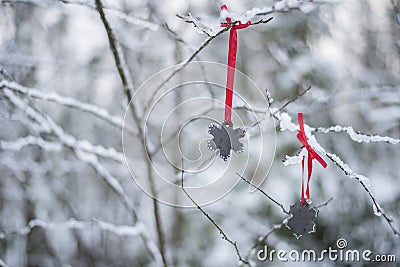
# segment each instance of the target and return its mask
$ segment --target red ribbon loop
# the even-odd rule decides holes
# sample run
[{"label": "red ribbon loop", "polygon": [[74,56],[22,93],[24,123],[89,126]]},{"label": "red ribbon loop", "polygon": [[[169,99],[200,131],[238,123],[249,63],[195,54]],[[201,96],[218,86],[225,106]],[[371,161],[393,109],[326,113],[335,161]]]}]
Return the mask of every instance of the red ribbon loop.
[{"label": "red ribbon loop", "polygon": [[[239,23],[232,26],[230,30],[229,44],[228,57],[228,66],[227,75],[226,88],[225,111],[225,121],[226,125],[231,125],[232,104],[233,94],[234,82],[235,68],[236,64],[237,42],[237,30],[240,29],[246,28],[252,24],[249,20],[248,22],[244,23],[239,22]],[[232,18],[226,18],[227,23],[221,23],[221,27],[228,27],[232,22]],[[227,5],[222,5],[220,10],[227,10]]]},{"label": "red ribbon loop", "polygon": [[[325,168],[327,167],[327,163],[318,155],[316,151],[312,149],[307,140],[304,128],[304,124],[303,115],[302,113],[298,113],[298,121],[300,129],[300,130],[297,135],[298,140],[302,143],[307,150],[308,152],[308,175],[306,191],[306,195],[307,199],[310,199],[310,194],[309,185],[312,172],[312,160],[315,159]],[[302,163],[302,193],[301,200],[303,206],[305,204],[304,191],[304,158],[303,156]]]}]

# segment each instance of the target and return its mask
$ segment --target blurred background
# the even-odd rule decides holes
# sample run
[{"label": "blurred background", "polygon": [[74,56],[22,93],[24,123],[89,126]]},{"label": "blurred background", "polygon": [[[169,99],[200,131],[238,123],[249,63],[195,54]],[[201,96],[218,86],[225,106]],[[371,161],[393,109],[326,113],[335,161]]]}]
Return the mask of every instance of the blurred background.
[{"label": "blurred background", "polygon": [[[218,231],[199,210],[175,208],[161,203],[157,204],[136,185],[129,173],[122,156],[121,126],[127,102],[106,33],[93,0],[1,0],[0,5],[0,251],[1,264],[11,266],[163,266],[160,254],[159,227],[164,232],[163,251],[168,266],[236,266],[237,258],[234,248],[220,236]],[[303,112],[308,125],[313,127],[350,126],[363,133],[400,138],[400,4],[399,0],[293,1],[205,1],[103,0],[106,15],[122,48],[132,78],[133,88],[138,88],[148,77],[170,66],[186,61],[208,37],[175,15],[191,13],[194,18],[207,22],[221,22],[219,5],[226,3],[231,11],[242,13],[253,8],[276,7],[270,14],[256,17],[252,21],[274,17],[271,22],[239,31],[239,42],[237,68],[248,76],[262,89],[268,89],[273,99],[272,108],[278,108],[311,85],[310,91],[285,108],[295,124],[297,112]],[[316,206],[333,197],[332,201],[319,209],[317,232],[297,240],[289,229],[283,227],[272,232],[264,242],[272,249],[314,249],[318,251],[335,246],[337,238],[346,238],[349,249],[372,250],[374,254],[395,254],[400,261],[400,242],[383,216],[375,216],[371,199],[357,180],[350,178],[327,157],[328,169],[314,167],[311,183],[312,198]],[[314,133],[320,145],[328,152],[337,154],[355,172],[368,177],[376,198],[387,215],[393,217],[396,229],[400,228],[399,143],[373,142],[356,142],[345,133]],[[221,200],[203,207],[231,239],[236,241],[243,257],[251,247],[263,248],[264,244],[256,241],[288,216],[259,192],[249,193],[247,184],[241,182]],[[301,146],[293,132],[282,131],[276,122],[276,152],[270,173],[262,188],[287,208],[300,198],[301,165],[284,166],[282,162],[286,155],[294,156]],[[216,37],[195,59],[226,63],[229,32]],[[259,262],[253,253],[249,257],[253,266],[312,265],[308,263]],[[325,261],[324,266],[363,266],[367,263],[343,263]],[[157,212],[160,220],[154,219]]]}]

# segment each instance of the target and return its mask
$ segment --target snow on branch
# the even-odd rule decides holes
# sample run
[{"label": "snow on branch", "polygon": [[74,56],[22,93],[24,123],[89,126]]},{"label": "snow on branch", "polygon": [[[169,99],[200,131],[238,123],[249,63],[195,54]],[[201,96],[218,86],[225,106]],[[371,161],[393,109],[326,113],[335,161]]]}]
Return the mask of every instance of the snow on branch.
[{"label": "snow on branch", "polygon": [[298,10],[304,13],[308,13],[312,11],[317,5],[327,3],[333,3],[336,1],[324,0],[283,0],[277,2],[272,6],[268,6],[260,8],[254,8],[245,12],[241,15],[237,16],[234,14],[227,14],[227,16],[231,16],[234,20],[246,21],[250,20],[257,16],[263,16],[268,15],[273,13],[277,13],[288,12],[294,10]]},{"label": "snow on branch", "polygon": [[38,137],[30,135],[29,136],[23,137],[12,141],[8,141],[0,140],[0,148],[4,150],[18,151],[22,149],[24,147],[30,145],[34,145],[38,146],[47,151],[59,152],[62,148],[62,144],[59,143],[46,141],[39,137]]},{"label": "snow on branch", "polygon": [[133,82],[124,54],[120,45],[116,38],[115,33],[107,19],[104,10],[102,2],[99,0],[95,0],[96,6],[95,6],[99,13],[108,37],[110,48],[113,54],[118,72],[121,78],[123,86],[123,90],[125,91],[128,96],[128,102],[132,99],[131,95],[134,91]]},{"label": "snow on branch", "polygon": [[[154,23],[137,17],[130,14],[126,14],[115,6],[107,2],[104,6],[105,11],[110,14],[114,15],[130,24],[134,25],[154,31],[155,31],[160,27]],[[52,0],[0,0],[0,3],[13,3],[30,4],[41,7],[48,7],[46,6],[54,5],[56,1]],[[93,0],[57,0],[60,2],[67,4],[71,4],[85,6],[95,10],[96,8]]]},{"label": "snow on branch", "polygon": [[[13,92],[8,89],[4,89],[3,92],[8,99],[17,107],[19,108],[27,114],[27,116],[33,119],[40,125],[41,125],[46,132],[55,134],[59,139],[60,142],[64,145],[71,148],[80,150],[100,156],[104,158],[108,158],[120,163],[124,164],[124,157],[122,153],[117,151],[113,147],[107,148],[100,145],[92,145],[89,141],[85,140],[78,140],[73,136],[65,133],[59,125],[58,125],[49,117],[41,114],[30,106],[23,102],[21,98],[17,97]],[[42,145],[39,142],[38,145]]]},{"label": "snow on branch", "polygon": [[215,36],[221,29],[219,20],[213,20],[215,21],[210,20],[206,20],[199,18],[197,18],[193,17],[191,13],[186,14],[188,15],[183,15],[177,14],[176,16],[184,21],[188,23],[191,23],[198,32],[202,34],[205,34],[210,37],[211,36]]},{"label": "snow on branch", "polygon": [[346,126],[348,127],[343,126],[335,125],[337,126],[332,126],[328,128],[319,127],[319,128],[313,130],[316,132],[322,133],[337,132],[337,133],[344,132],[348,134],[352,140],[353,140],[360,143],[365,142],[365,143],[376,142],[384,142],[396,145],[400,143],[400,139],[397,139],[386,136],[375,135],[365,134],[354,130],[351,126]]},{"label": "snow on branch", "polygon": [[[0,80],[0,88],[7,88],[11,90],[28,96],[33,98],[52,102],[89,113],[103,120],[120,129],[124,128],[122,121],[122,119],[112,115],[105,109],[99,107],[95,105],[90,104],[81,102],[73,98],[68,97],[60,95],[54,92],[50,94],[43,93],[42,91],[32,88],[25,87],[19,84],[14,82],[10,82],[6,80]],[[128,129],[129,133],[133,133],[133,129]]]},{"label": "snow on branch", "polygon": [[[113,177],[99,162],[97,156],[103,156],[101,157],[112,159],[123,164],[124,160],[122,153],[118,152],[113,148],[108,148],[98,145],[96,146],[85,140],[78,140],[73,136],[65,133],[60,126],[55,123],[50,117],[43,115],[37,110],[30,106],[25,104],[21,99],[8,89],[4,89],[3,92],[12,103],[26,113],[30,118],[34,120],[45,129],[50,134],[54,134],[63,145],[72,148],[78,158],[92,166],[96,171],[115,192],[121,197],[124,204],[136,220],[137,216],[132,203],[131,202],[117,178]],[[24,144],[28,144],[28,141],[36,141],[36,144],[40,145],[44,143],[36,139],[29,140],[29,137],[28,140],[23,140],[16,143]]]},{"label": "snow on branch", "polygon": [[294,10],[299,10],[304,13],[307,13],[311,11],[319,4],[332,2],[333,1],[313,0],[304,1],[292,0],[285,0],[281,1],[277,1],[274,5],[261,8],[256,7],[243,13],[238,13],[226,10],[226,9],[221,10],[219,17],[213,19],[206,17],[194,17],[190,12],[186,15],[176,15],[180,18],[186,22],[192,24],[197,29],[199,33],[205,34],[209,36],[214,36],[220,31],[221,27],[221,22],[225,22],[226,18],[231,18],[235,22],[240,22],[245,23],[252,20],[258,16],[262,16],[269,15],[274,13],[278,13],[287,12]]},{"label": "snow on branch", "polygon": [[114,234],[121,237],[129,237],[138,236],[142,235],[145,231],[145,226],[141,223],[137,223],[133,226],[123,225],[117,225],[99,220],[96,219],[92,221],[83,221],[72,218],[68,220],[60,222],[46,222],[42,220],[38,219],[31,220],[26,226],[20,229],[12,230],[8,231],[6,230],[0,232],[0,239],[4,239],[6,236],[15,234],[20,235],[29,235],[34,228],[53,229],[68,229],[85,230],[89,228],[94,227]]}]

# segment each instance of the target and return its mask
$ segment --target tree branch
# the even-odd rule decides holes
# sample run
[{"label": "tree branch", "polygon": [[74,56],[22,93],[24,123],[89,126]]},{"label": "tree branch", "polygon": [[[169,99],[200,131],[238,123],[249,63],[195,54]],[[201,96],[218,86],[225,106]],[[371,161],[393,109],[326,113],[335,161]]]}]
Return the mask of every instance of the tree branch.
[{"label": "tree branch", "polygon": [[[125,93],[132,116],[138,128],[139,137],[142,142],[142,151],[145,157],[147,153],[145,147],[145,137],[141,125],[141,121],[136,112],[135,108],[131,102],[133,90],[133,84],[123,53],[122,49],[117,41],[114,33],[104,13],[103,6],[101,0],[96,0],[96,6],[106,31],[111,49],[115,60],[117,69],[122,81],[124,92]],[[159,247],[164,267],[168,267],[165,249],[165,240],[160,216],[156,189],[151,167],[151,164],[146,164],[148,178],[153,198],[152,198],[156,228],[159,243]],[[150,162],[152,156],[148,155]]]},{"label": "tree branch", "polygon": [[260,192],[270,200],[281,208],[284,213],[289,214],[289,212],[284,208],[283,204],[280,203],[276,200],[270,196],[264,191],[260,188],[256,186],[242,176],[238,173],[236,173],[240,178],[248,184],[250,185]]},{"label": "tree branch", "polygon": [[290,104],[294,102],[300,98],[309,91],[312,87],[310,85],[307,89],[302,92],[301,92],[297,95],[285,103],[283,106],[273,113],[274,116],[275,114],[280,112],[284,109]]}]

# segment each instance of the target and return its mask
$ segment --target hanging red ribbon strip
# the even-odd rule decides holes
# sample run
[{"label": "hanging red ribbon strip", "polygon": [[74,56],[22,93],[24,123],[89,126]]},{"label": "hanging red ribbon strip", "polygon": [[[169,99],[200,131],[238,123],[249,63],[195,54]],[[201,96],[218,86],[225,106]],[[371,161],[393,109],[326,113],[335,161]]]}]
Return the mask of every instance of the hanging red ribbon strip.
[{"label": "hanging red ribbon strip", "polygon": [[[304,128],[303,114],[302,113],[298,113],[298,121],[300,129],[300,130],[297,135],[298,140],[302,143],[307,150],[308,152],[308,178],[307,182],[306,195],[307,199],[311,199],[310,198],[309,184],[312,172],[312,160],[315,159],[325,168],[327,167],[327,163],[317,154],[317,152],[312,149],[307,140]],[[305,157],[303,157],[302,162],[302,186],[301,199],[302,205],[305,205],[304,190],[304,161]]]},{"label": "hanging red ribbon strip", "polygon": [[[225,121],[226,125],[231,125],[232,101],[233,97],[234,79],[236,62],[237,42],[237,30],[240,29],[246,28],[252,24],[249,20],[248,22],[244,23],[239,22],[239,23],[232,26],[230,30],[229,46],[228,57],[228,66],[227,75],[226,88],[225,111]],[[221,26],[224,27],[229,27],[232,22],[232,18],[226,18],[227,23],[222,23]],[[222,5],[220,10],[227,10],[227,5]]]}]

